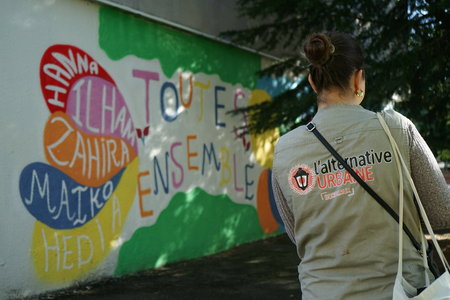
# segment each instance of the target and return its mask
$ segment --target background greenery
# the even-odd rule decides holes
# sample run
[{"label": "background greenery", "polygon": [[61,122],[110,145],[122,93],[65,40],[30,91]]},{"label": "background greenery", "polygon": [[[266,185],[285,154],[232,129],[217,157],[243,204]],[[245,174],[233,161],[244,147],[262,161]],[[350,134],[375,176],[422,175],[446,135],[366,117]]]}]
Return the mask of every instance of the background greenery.
[{"label": "background greenery", "polygon": [[449,71],[450,49],[449,36],[450,22],[450,0],[422,1],[390,0],[386,1],[370,0],[351,1],[347,0],[285,0],[281,1],[265,0],[238,0],[241,17],[249,19],[258,25],[246,30],[224,32],[223,36],[237,43],[255,47],[260,50],[283,53],[283,60],[262,71],[260,75],[280,76],[285,75],[300,79],[300,83],[278,96],[272,101],[247,108],[252,118],[247,129],[252,132],[261,132],[274,127],[281,127],[282,131],[287,131],[301,124],[307,123],[314,114],[316,97],[308,85],[307,80],[301,80],[307,73],[307,62],[301,53],[306,37],[313,32],[340,31],[351,33],[360,41],[365,51],[367,88],[365,99],[362,105],[370,110],[379,110],[395,99],[394,108],[412,120],[435,154],[442,160],[450,162],[449,130],[450,116],[449,112],[450,104],[449,98],[450,86]]}]

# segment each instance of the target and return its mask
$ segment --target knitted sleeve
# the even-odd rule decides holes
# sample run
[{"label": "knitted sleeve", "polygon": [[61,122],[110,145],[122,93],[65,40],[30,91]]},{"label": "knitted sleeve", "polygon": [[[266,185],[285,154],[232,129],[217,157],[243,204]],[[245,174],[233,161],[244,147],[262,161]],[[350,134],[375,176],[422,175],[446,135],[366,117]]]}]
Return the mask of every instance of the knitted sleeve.
[{"label": "knitted sleeve", "polygon": [[294,217],[292,212],[288,205],[274,174],[272,172],[272,187],[274,195],[276,205],[285,226],[286,232],[293,243],[295,244],[294,223]]},{"label": "knitted sleeve", "polygon": [[450,190],[446,183],[443,175],[432,152],[414,125],[415,124],[409,123],[408,130],[410,154],[411,175],[421,200],[433,229],[440,231],[450,231]]}]

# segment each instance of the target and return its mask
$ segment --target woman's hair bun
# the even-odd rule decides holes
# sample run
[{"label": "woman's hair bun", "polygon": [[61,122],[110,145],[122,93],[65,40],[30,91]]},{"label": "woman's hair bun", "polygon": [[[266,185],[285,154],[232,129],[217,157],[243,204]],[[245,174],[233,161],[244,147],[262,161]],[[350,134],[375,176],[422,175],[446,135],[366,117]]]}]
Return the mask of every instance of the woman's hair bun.
[{"label": "woman's hair bun", "polygon": [[323,65],[328,62],[335,49],[332,43],[330,38],[326,34],[320,33],[315,33],[310,36],[304,46],[304,51],[306,56],[310,63],[314,65],[319,66]]}]

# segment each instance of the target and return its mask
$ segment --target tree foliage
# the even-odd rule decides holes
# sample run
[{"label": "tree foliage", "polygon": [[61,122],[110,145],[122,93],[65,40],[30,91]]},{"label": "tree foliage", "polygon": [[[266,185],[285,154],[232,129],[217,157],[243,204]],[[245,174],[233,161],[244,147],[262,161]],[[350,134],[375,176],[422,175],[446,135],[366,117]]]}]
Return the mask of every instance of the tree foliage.
[{"label": "tree foliage", "polygon": [[[302,53],[303,44],[309,34],[315,32],[338,31],[351,33],[360,41],[365,53],[365,66],[367,85],[366,95],[362,105],[368,109],[379,110],[394,99],[395,108],[413,121],[435,154],[448,152],[449,146],[450,103],[449,99],[450,93],[450,0],[387,0],[383,1],[373,0],[352,1],[348,0],[285,0],[281,1],[265,0],[238,0],[238,5],[242,17],[251,19],[258,25],[246,30],[224,32],[223,36],[237,43],[258,48],[263,51],[282,51],[289,54],[280,61],[261,71],[260,76],[279,76],[289,74],[295,78],[306,78],[308,65]],[[279,95],[272,101],[246,108],[252,119],[247,128],[250,132],[261,132],[271,128],[281,127],[287,130],[307,122],[314,113],[316,98],[306,80],[300,80],[299,84]]]}]

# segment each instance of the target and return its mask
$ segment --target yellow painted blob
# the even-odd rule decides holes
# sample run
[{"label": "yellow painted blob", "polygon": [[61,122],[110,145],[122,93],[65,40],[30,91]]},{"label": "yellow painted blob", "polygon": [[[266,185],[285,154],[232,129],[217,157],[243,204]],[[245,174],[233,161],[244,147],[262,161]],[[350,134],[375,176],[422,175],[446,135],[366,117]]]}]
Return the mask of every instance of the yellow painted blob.
[{"label": "yellow painted blob", "polygon": [[[275,145],[279,138],[280,134],[278,128],[274,128],[276,129],[268,130],[260,134],[251,134],[250,137],[252,148],[253,153],[258,163],[263,166],[271,169],[272,165],[274,150]],[[266,101],[271,101],[272,99],[270,95],[264,90],[253,90],[249,100],[249,106],[262,103]],[[251,118],[251,115],[248,117]]]},{"label": "yellow painted blob", "polygon": [[121,245],[120,235],[135,196],[139,161],[136,157],[126,168],[116,189],[96,217],[91,220],[81,227],[73,229],[55,230],[38,221],[35,224],[32,241],[32,258],[37,276],[47,282],[65,282],[77,279],[91,271],[102,261],[111,250]]}]

